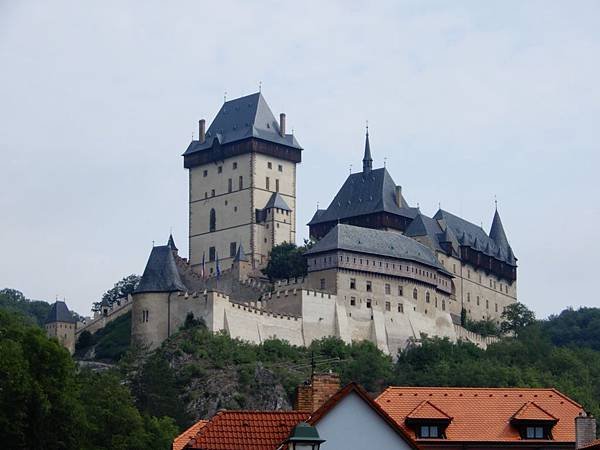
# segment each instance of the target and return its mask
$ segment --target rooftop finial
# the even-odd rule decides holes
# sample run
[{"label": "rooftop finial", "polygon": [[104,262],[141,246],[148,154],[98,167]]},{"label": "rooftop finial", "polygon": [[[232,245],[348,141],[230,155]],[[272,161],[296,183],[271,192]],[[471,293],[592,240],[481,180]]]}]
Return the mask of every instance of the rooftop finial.
[{"label": "rooftop finial", "polygon": [[226,101],[227,97],[227,91],[224,91],[224,95],[223,98],[225,104],[227,100]]},{"label": "rooftop finial", "polygon": [[497,197],[495,194],[494,197],[495,209],[497,212],[498,208],[498,204]]},{"label": "rooftop finial", "polygon": [[259,93],[261,93],[262,87],[262,81],[259,81]]},{"label": "rooftop finial", "polygon": [[366,125],[366,133],[365,148],[363,160],[363,173],[369,173],[372,169],[372,162],[373,160],[371,156],[369,139],[368,122],[367,120]]}]

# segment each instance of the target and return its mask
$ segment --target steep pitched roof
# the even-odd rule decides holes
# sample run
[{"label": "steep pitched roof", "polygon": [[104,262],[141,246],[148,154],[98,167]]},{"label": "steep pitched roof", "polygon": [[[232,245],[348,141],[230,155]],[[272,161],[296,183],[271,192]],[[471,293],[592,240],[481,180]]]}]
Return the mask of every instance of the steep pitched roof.
[{"label": "steep pitched roof", "polygon": [[260,92],[225,102],[217,114],[207,131],[205,142],[192,141],[184,154],[187,155],[211,148],[215,139],[222,145],[253,137],[294,148],[301,149],[300,145],[292,134],[281,135],[278,123],[261,93]]},{"label": "steep pitched roof", "polygon": [[271,196],[264,209],[275,208],[291,211],[291,209],[287,204],[279,192],[274,192]]},{"label": "steep pitched roof", "polygon": [[274,450],[288,437],[293,427],[300,422],[308,420],[310,412],[286,411],[219,411],[210,421],[184,448],[191,449],[214,450]]},{"label": "steep pitched roof", "polygon": [[305,254],[310,255],[338,249],[347,250],[362,253],[379,255],[418,262],[445,272],[431,249],[411,238],[398,233],[360,227],[344,224],[337,224]]},{"label": "steep pitched roof", "polygon": [[419,213],[407,228],[404,234],[410,237],[422,237],[427,238],[431,247],[437,250],[443,250],[440,244],[440,238],[443,232],[437,221],[424,215]]},{"label": "steep pitched roof", "polygon": [[487,247],[493,257],[510,265],[516,266],[516,259],[512,253],[512,250],[504,249],[501,247],[489,236],[485,232],[481,227],[470,222],[446,211],[439,209],[433,218],[439,221],[443,221],[457,237],[461,245],[469,247],[484,252]]},{"label": "steep pitched roof", "polygon": [[190,440],[196,436],[201,429],[205,427],[209,420],[199,420],[175,438],[172,445],[172,450],[182,450]]},{"label": "steep pitched roof", "polygon": [[418,448],[413,440],[394,420],[383,408],[371,398],[364,388],[353,381],[345,386],[332,396],[318,409],[312,414],[308,421],[311,425],[315,425],[318,430],[318,422],[322,419],[332,410],[346,397],[353,393],[357,395],[397,433],[404,439],[411,448],[416,449]]},{"label": "steep pitched roof", "polygon": [[167,244],[173,251],[177,251],[178,249],[175,244],[174,239],[171,233],[169,236],[169,238]]},{"label": "steep pitched roof", "polygon": [[74,317],[72,313],[68,308],[65,302],[57,300],[54,304],[52,304],[48,314],[46,318],[45,323],[59,322],[72,323],[76,323],[77,321]]},{"label": "steep pitched roof", "polygon": [[396,184],[385,167],[366,172],[360,172],[349,175],[345,182],[338,192],[333,200],[325,211],[314,216],[309,225],[380,212],[386,212],[411,218],[417,215],[419,209],[409,207],[405,199],[401,196],[401,208],[396,203]]},{"label": "steep pitched roof", "polygon": [[181,279],[174,260],[173,253],[169,245],[153,247],[145,269],[141,279],[135,291],[136,293],[147,292],[163,292],[186,291],[186,288]]},{"label": "steep pitched roof", "polygon": [[575,442],[575,419],[583,410],[581,406],[555,389],[537,388],[457,388],[435,387],[389,387],[375,400],[411,437],[416,438],[414,430],[406,424],[406,417],[425,400],[431,402],[453,418],[446,430],[447,441],[469,442],[468,441],[493,442],[520,441],[519,429],[511,424],[511,419],[525,402],[534,402],[548,413],[559,419],[551,432],[555,442]]},{"label": "steep pitched roof", "polygon": [[370,147],[368,130],[367,130],[365,142],[365,147],[363,161],[363,172],[366,172],[372,170],[372,165],[373,159],[371,155]]}]

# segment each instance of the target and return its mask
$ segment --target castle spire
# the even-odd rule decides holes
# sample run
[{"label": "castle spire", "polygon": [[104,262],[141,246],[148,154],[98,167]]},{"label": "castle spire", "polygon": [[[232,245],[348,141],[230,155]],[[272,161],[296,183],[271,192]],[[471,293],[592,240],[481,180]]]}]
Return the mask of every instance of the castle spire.
[{"label": "castle spire", "polygon": [[366,129],[366,133],[365,148],[363,160],[363,173],[369,173],[372,169],[372,164],[373,160],[371,154],[370,148],[369,137],[368,125],[367,123]]},{"label": "castle spire", "polygon": [[167,246],[170,247],[171,250],[177,252],[178,250],[174,242],[174,239],[171,232],[171,234],[169,236]]},{"label": "castle spire", "polygon": [[507,237],[506,236],[498,210],[496,208],[489,236],[498,246],[501,249],[506,251],[509,246]]}]

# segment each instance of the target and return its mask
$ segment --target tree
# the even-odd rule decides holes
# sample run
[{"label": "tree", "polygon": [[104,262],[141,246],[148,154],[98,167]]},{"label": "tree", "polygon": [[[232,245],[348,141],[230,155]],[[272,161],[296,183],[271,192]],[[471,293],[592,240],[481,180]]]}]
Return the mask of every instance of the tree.
[{"label": "tree", "polygon": [[516,336],[525,328],[535,323],[535,314],[523,304],[519,302],[516,302],[506,307],[502,313],[501,317],[503,321],[501,325],[501,331],[504,333],[513,332]]},{"label": "tree", "polygon": [[44,301],[30,300],[26,298],[22,292],[14,289],[5,288],[5,289],[0,290],[0,308],[21,314],[31,320],[32,323],[36,323],[42,327],[50,309],[50,304]]},{"label": "tree", "polygon": [[305,276],[307,273],[307,262],[303,254],[303,249],[296,246],[295,244],[285,242],[273,247],[270,254],[270,258],[266,268],[262,272],[268,276],[271,281],[279,279],[286,279]]},{"label": "tree", "polygon": [[119,281],[110,289],[103,294],[100,302],[94,302],[92,309],[94,311],[100,311],[102,301],[105,301],[111,305],[120,298],[127,297],[127,295],[132,294],[139,283],[141,277],[138,275],[132,274],[125,277]]}]

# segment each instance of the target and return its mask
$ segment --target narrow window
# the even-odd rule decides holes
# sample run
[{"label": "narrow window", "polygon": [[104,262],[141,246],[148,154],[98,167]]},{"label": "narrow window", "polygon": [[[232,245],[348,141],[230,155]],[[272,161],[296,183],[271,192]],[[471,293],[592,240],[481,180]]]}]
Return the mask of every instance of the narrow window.
[{"label": "narrow window", "polygon": [[275,182],[275,188],[276,192],[279,192],[279,179],[276,179]]},{"label": "narrow window", "polygon": [[283,171],[283,167],[280,163],[280,165],[278,165],[278,171],[281,172]]},{"label": "narrow window", "polygon": [[372,283],[371,281],[367,281],[366,284],[366,291],[368,292],[372,292]]},{"label": "narrow window", "polygon": [[326,281],[323,277],[321,280],[320,278],[320,289],[323,290],[324,290],[326,285]]},{"label": "narrow window", "polygon": [[390,311],[391,309],[391,303],[388,301],[385,302],[385,307],[386,311]]},{"label": "narrow window", "polygon": [[366,302],[366,306],[367,308],[371,308],[372,307],[371,303],[371,299],[367,299]]},{"label": "narrow window", "polygon": [[477,306],[481,305],[480,304],[480,298],[478,295],[476,299]]},{"label": "narrow window", "polygon": [[430,303],[430,296],[429,292],[426,292],[426,303]]},{"label": "narrow window", "polygon": [[385,294],[391,294],[391,288],[390,284],[385,284]]},{"label": "narrow window", "polygon": [[208,173],[207,169],[206,171],[205,169],[203,172],[203,177],[207,177]]},{"label": "narrow window", "polygon": [[216,229],[216,213],[214,208],[210,210],[209,230],[210,232],[214,232]]},{"label": "narrow window", "polygon": [[467,301],[470,302],[470,293],[467,293]]},{"label": "narrow window", "polygon": [[445,311],[446,309],[446,305],[445,300],[442,300],[442,310]]},{"label": "narrow window", "polygon": [[209,250],[209,260],[210,262],[215,261],[216,257],[216,252],[215,247],[210,247]]},{"label": "narrow window", "polygon": [[238,181],[239,186],[239,190],[242,190],[243,188],[243,176],[239,176],[239,183]]},{"label": "narrow window", "polygon": [[238,166],[238,163],[237,162],[233,162],[232,166],[233,170],[236,170]]},{"label": "narrow window", "polygon": [[267,165],[268,169],[272,169],[272,162],[268,162]]},{"label": "narrow window", "polygon": [[403,313],[404,312],[403,305],[402,303],[398,303],[397,309],[399,313]]},{"label": "narrow window", "polygon": [[233,189],[233,182],[231,178],[229,178],[228,181],[228,192],[231,193]]},{"label": "narrow window", "polygon": [[355,297],[351,297],[350,300],[350,302],[351,306],[355,306],[356,304],[356,299]]},{"label": "narrow window", "polygon": [[222,166],[218,166],[218,173],[222,173]]},{"label": "narrow window", "polygon": [[355,278],[351,278],[350,281],[350,289],[356,289],[356,280]]},{"label": "narrow window", "polygon": [[211,192],[211,197],[214,197],[215,195],[215,189],[212,189]]},{"label": "narrow window", "polygon": [[489,309],[489,301],[490,300],[486,299],[486,309]]},{"label": "narrow window", "polygon": [[453,273],[457,274],[456,273],[456,264],[453,264]]},{"label": "narrow window", "polygon": [[231,242],[230,245],[230,257],[235,257],[237,249],[237,245],[236,242]]},{"label": "narrow window", "polygon": [[413,291],[413,299],[417,300],[418,298],[418,293],[416,288],[414,288]]},{"label": "narrow window", "polygon": [[398,296],[403,296],[403,286],[398,286]]},{"label": "narrow window", "polygon": [[265,181],[266,190],[269,190],[270,188],[270,181],[269,177],[266,177],[266,183]]},{"label": "narrow window", "polygon": [[495,303],[495,311],[497,314],[498,310],[498,303]]}]

